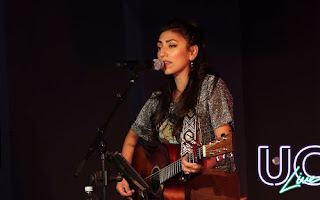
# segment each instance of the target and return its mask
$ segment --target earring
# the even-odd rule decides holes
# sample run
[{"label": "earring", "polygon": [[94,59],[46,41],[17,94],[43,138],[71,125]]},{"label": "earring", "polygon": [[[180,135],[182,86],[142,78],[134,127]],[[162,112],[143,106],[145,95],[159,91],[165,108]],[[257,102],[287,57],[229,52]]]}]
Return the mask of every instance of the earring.
[{"label": "earring", "polygon": [[192,69],[194,67],[193,62],[194,61],[191,61],[190,66]]}]

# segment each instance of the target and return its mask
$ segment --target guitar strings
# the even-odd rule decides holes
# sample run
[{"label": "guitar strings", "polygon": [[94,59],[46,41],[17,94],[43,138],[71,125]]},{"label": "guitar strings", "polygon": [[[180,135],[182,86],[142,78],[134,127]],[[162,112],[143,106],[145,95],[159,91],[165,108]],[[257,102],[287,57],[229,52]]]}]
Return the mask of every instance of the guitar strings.
[{"label": "guitar strings", "polygon": [[[147,181],[151,179],[151,178],[155,178],[155,180],[157,180],[161,179],[160,175],[163,173],[165,175],[166,175],[161,182],[163,182],[166,180],[182,171],[182,158],[180,158],[180,159],[170,164],[156,172],[145,178],[143,179]],[[195,161],[193,152],[188,155],[188,160],[189,162],[193,162]],[[198,148],[196,154],[197,152],[197,156],[201,159],[201,157],[203,150],[202,148]]]},{"label": "guitar strings", "polygon": [[159,180],[159,173],[160,175],[163,174],[167,174],[173,171],[172,170],[171,168],[178,169],[177,172],[178,173],[180,172],[182,167],[180,167],[182,164],[182,160],[180,157],[180,159],[172,163],[156,172],[145,178],[143,179],[148,180],[152,178],[156,178],[156,180]]}]

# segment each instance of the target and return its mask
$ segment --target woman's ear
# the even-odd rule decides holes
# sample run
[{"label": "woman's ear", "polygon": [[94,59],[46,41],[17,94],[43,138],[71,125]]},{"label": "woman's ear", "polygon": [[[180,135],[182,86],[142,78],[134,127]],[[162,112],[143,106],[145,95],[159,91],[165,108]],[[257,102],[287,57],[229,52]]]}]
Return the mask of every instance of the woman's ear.
[{"label": "woman's ear", "polygon": [[192,61],[197,57],[199,48],[198,47],[197,45],[194,45],[189,48],[190,55],[189,56],[189,60]]}]

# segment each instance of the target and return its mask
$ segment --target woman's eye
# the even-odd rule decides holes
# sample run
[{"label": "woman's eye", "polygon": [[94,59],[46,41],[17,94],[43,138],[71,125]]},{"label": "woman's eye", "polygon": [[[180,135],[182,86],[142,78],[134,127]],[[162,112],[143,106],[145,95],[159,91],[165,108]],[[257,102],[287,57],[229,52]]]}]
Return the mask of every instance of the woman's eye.
[{"label": "woman's eye", "polygon": [[157,47],[158,52],[161,48],[162,47]]},{"label": "woman's eye", "polygon": [[178,46],[176,45],[169,45],[170,48]]}]

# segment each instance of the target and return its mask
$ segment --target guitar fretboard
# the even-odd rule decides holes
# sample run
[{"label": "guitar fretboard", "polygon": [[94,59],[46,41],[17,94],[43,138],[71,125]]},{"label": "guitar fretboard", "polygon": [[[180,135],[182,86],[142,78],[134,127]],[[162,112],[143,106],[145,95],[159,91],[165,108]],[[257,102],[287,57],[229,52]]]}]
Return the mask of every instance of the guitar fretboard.
[{"label": "guitar fretboard", "polygon": [[[182,158],[181,158],[176,161],[161,169],[159,173],[160,184],[164,183],[165,181],[182,172]],[[202,159],[203,152],[203,148],[197,148],[196,152],[197,156],[197,159]],[[189,153],[188,156],[188,162],[194,163],[196,159],[193,153]]]}]

